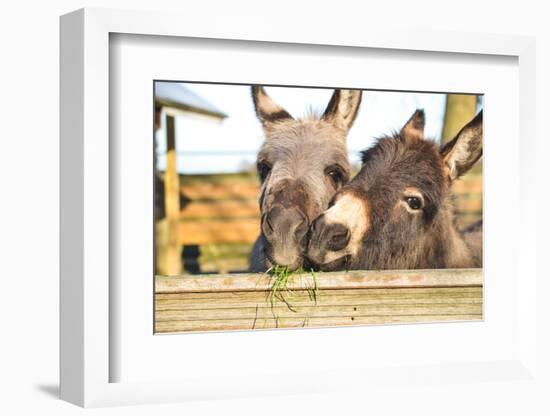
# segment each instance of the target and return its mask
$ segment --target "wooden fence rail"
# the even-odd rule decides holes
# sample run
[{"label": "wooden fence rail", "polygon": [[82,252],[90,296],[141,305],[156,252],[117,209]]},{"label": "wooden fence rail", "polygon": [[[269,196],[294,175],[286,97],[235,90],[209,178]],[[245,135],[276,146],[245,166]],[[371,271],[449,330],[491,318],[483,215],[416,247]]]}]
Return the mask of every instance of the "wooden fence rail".
[{"label": "wooden fence rail", "polygon": [[155,284],[155,331],[159,333],[280,328],[333,326],[438,321],[482,320],[483,314],[482,269],[448,269],[444,270],[375,271],[358,271],[293,275],[283,290],[272,292],[273,278],[267,275],[252,274],[201,276],[157,276]]}]

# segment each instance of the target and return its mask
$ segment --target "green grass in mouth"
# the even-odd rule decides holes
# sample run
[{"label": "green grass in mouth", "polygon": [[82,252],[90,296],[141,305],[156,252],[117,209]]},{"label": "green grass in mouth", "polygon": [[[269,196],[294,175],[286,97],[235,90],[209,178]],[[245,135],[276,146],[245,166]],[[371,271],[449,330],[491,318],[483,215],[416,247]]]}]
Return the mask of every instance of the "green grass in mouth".
[{"label": "green grass in mouth", "polygon": [[[292,276],[307,273],[307,271],[302,268],[292,271],[290,271],[288,267],[276,265],[270,268],[266,273],[271,273],[273,281],[268,295],[268,299],[272,308],[276,300],[283,302],[291,311],[296,312],[290,301],[285,296],[285,294],[292,295],[292,291],[288,286],[289,280]],[[317,275],[312,268],[310,271],[313,281],[313,287],[309,287],[303,288],[306,290],[311,301],[317,304],[318,294],[319,291],[317,283]]]}]

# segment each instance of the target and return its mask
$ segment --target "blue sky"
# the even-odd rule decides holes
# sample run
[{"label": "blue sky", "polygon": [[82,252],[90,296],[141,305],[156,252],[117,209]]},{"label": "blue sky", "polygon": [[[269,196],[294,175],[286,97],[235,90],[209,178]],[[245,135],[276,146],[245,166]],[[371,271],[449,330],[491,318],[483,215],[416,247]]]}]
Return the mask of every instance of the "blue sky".
[{"label": "blue sky", "polygon": [[[187,114],[176,117],[176,145],[178,153],[178,170],[182,173],[226,173],[240,171],[243,166],[252,164],[263,139],[261,126],[254,113],[249,87],[237,85],[205,84],[195,84],[185,83],[184,85],[226,113],[228,117],[220,123],[205,117]],[[417,108],[423,108],[426,113],[426,136],[438,140],[441,134],[446,98],[446,94],[368,91],[365,90],[357,119],[348,136],[348,147],[352,163],[359,161],[359,152],[372,145],[375,138],[400,128]],[[324,111],[333,90],[309,88],[266,87],[268,94],[295,117],[303,115],[310,109],[319,112]],[[159,169],[164,170],[165,133],[163,127],[157,133],[159,157]]]}]

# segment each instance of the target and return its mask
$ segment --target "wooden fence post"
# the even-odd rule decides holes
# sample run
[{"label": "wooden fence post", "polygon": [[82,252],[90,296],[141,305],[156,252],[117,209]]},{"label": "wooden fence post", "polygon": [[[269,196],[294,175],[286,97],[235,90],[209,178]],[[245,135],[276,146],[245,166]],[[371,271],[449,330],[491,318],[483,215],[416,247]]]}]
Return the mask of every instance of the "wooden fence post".
[{"label": "wooden fence post", "polygon": [[[455,195],[457,195],[458,223],[462,228],[482,218],[482,163],[478,162],[460,181],[455,182],[453,188]],[[476,114],[478,95],[447,94],[447,98],[444,121],[442,132],[441,143],[443,144],[453,139],[463,126],[467,124]]]},{"label": "wooden fence post", "polygon": [[477,95],[472,95],[448,94],[447,98],[443,129],[442,134],[442,143],[445,143],[453,138],[465,124],[466,124],[476,115],[477,101]]},{"label": "wooden fence post", "polygon": [[182,269],[181,250],[179,239],[180,205],[180,196],[179,175],[177,169],[177,159],[175,137],[175,120],[174,116],[166,115],[166,122],[167,149],[166,156],[166,168],[164,177],[165,209],[166,216],[161,228],[165,228],[159,233],[163,241],[163,254],[159,260],[159,271],[168,275],[176,275],[181,274]]}]

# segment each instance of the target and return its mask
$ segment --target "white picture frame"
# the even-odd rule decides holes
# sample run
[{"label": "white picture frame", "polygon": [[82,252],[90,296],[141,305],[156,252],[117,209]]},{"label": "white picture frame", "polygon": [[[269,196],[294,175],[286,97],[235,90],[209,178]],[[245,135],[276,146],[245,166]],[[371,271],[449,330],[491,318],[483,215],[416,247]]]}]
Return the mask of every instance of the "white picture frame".
[{"label": "white picture frame", "polygon": [[[535,43],[534,38],[487,34],[402,32],[377,30],[363,30],[359,39],[353,30],[329,34],[314,26],[306,32],[289,29],[281,31],[279,26],[251,21],[236,34],[230,22],[221,20],[212,26],[171,13],[134,12],[99,9],[83,9],[61,17],[61,368],[61,398],[81,406],[99,406],[277,394],[290,394],[353,389],[383,392],[387,388],[406,390],[415,381],[428,390],[435,389],[434,383],[458,383],[484,390],[487,400],[499,398],[499,389],[494,383],[507,382],[507,386],[541,388],[542,380],[536,359],[537,335],[536,270],[536,217],[530,213],[535,201],[534,177],[536,156],[534,146],[522,145],[535,141]],[[153,377],[138,381],[113,380],[111,368],[119,358],[111,346],[110,322],[115,305],[109,278],[114,260],[110,255],[110,230],[114,219],[110,217],[110,173],[115,162],[109,153],[110,35],[119,33],[133,35],[212,39],[253,42],[277,42],[284,49],[285,44],[314,45],[459,54],[505,56],[517,58],[519,71],[519,136],[522,140],[518,155],[519,182],[517,216],[517,264],[513,268],[515,274],[522,272],[518,287],[514,313],[517,323],[509,328],[517,345],[505,356],[493,361],[485,359],[456,363],[443,361],[437,364],[420,361],[411,367],[396,368],[368,366],[368,372],[363,368],[335,367],[317,372],[305,368],[290,380],[284,372],[267,372],[270,380],[242,379],[231,382],[228,374],[222,374],[216,383],[206,375],[186,374],[176,381],[163,380]],[[346,338],[353,341],[353,334],[348,332]]]}]

